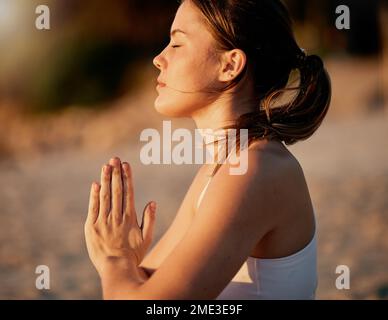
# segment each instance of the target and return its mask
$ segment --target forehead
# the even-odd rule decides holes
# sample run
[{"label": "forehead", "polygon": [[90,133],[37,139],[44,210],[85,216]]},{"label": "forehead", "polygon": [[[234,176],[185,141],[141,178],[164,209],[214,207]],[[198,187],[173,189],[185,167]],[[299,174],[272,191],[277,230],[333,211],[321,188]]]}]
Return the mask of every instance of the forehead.
[{"label": "forehead", "polygon": [[175,16],[175,18],[171,27],[171,30],[178,29],[182,30],[188,33],[191,31],[195,31],[196,34],[200,30],[206,30],[205,20],[198,8],[189,0],[185,0],[179,7]]}]

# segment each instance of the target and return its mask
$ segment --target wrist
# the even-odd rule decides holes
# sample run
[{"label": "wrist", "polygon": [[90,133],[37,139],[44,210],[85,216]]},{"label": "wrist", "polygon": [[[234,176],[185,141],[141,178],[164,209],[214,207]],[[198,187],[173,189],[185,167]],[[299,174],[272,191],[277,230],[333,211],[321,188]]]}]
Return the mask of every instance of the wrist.
[{"label": "wrist", "polygon": [[136,274],[137,267],[135,262],[129,259],[122,257],[110,257],[105,259],[103,263],[102,262],[98,271],[99,274],[102,279],[109,278],[116,276],[131,274]]},{"label": "wrist", "polygon": [[103,294],[103,299],[119,299],[130,294],[136,293],[141,285],[146,281],[143,277],[139,268],[134,262],[129,261],[125,259],[109,259],[104,265],[100,273],[101,282]]}]

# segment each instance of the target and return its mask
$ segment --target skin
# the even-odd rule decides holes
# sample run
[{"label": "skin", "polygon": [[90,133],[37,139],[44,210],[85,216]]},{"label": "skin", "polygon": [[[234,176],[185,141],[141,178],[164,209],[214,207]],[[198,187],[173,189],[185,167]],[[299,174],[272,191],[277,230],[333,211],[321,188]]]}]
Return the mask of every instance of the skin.
[{"label": "skin", "polygon": [[[152,240],[155,221],[155,211],[149,203],[145,207],[141,228],[137,221],[134,202],[134,190],[130,165],[115,157],[110,160],[106,170],[102,170],[100,183],[93,183],[91,190],[88,215],[85,225],[85,237],[90,258],[101,278],[104,299],[215,299],[230,281],[248,257],[274,258],[287,256],[300,250],[310,242],[315,228],[312,203],[302,169],[297,161],[282,143],[275,141],[261,140],[253,143],[248,150],[248,171],[243,175],[230,175],[229,163],[224,163],[212,180],[198,209],[196,205],[199,195],[207,181],[207,175],[214,167],[210,164],[203,165],[198,172],[185,197],[171,226],[149,253],[148,249]],[[180,29],[186,33],[174,33],[170,43],[154,60],[154,64],[160,71],[159,80],[167,85],[156,88],[159,94],[154,106],[158,112],[171,117],[191,117],[199,128],[219,128],[256,107],[252,100],[252,87],[248,77],[238,86],[223,93],[208,93],[224,87],[244,69],[246,57],[243,51],[236,49],[227,52],[219,50],[200,13],[189,1],[185,1],[178,10],[171,30]]]}]

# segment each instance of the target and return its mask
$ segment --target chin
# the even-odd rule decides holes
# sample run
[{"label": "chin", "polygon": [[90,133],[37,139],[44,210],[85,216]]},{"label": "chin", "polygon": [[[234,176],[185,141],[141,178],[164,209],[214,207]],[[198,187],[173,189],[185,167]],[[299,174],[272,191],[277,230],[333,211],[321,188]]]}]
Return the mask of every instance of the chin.
[{"label": "chin", "polygon": [[158,96],[155,101],[154,103],[154,107],[156,111],[160,114],[165,116],[177,118],[180,117],[186,117],[191,113],[184,106],[184,105],[177,102],[168,101],[162,100],[160,96]]}]

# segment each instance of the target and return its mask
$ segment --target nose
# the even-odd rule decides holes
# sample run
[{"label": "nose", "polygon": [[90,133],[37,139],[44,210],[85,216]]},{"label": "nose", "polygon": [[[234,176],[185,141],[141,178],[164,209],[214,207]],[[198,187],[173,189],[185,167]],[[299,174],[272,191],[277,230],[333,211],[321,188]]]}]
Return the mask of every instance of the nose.
[{"label": "nose", "polygon": [[156,69],[157,67],[160,71],[162,67],[160,54],[158,55],[153,59],[153,64],[155,65]]}]

